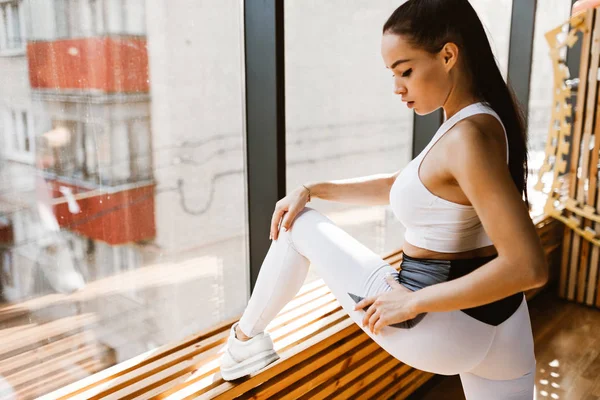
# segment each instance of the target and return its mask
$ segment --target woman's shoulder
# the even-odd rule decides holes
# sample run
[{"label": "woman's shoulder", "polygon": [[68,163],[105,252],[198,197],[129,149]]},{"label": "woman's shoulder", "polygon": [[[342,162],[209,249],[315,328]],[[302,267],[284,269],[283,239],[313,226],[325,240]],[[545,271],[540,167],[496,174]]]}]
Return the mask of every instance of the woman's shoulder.
[{"label": "woman's shoulder", "polygon": [[480,160],[483,156],[489,163],[497,160],[502,165],[506,166],[506,148],[504,132],[502,126],[494,116],[487,114],[477,114],[466,118],[460,121],[451,128],[454,134],[450,135],[446,143],[448,154],[451,154],[453,159],[459,159],[466,163],[467,160]]},{"label": "woman's shoulder", "polygon": [[506,140],[503,126],[499,120],[494,116],[490,114],[484,114],[483,113],[469,116],[456,123],[450,130],[456,131],[454,135],[450,135],[451,139],[448,144],[459,148],[462,146],[471,144],[484,147],[479,150],[499,152],[505,156],[504,159],[506,159]]}]

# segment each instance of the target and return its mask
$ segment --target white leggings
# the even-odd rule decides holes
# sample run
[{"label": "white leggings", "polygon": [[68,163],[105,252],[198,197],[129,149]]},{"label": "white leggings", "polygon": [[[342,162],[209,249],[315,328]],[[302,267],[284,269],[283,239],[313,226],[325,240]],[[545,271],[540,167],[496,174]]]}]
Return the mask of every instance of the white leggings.
[{"label": "white leggings", "polygon": [[328,218],[312,208],[306,207],[298,215],[289,231],[280,230],[278,239],[273,241],[261,267],[253,293],[239,323],[240,330],[250,337],[263,331],[289,301],[293,299],[305,281],[311,263],[348,315],[376,342],[386,351],[402,362],[421,370],[443,375],[459,374],[467,400],[482,400],[533,399],[536,361],[529,313],[525,297],[515,313],[497,327],[477,320],[459,310],[447,312],[429,312],[422,321],[409,330],[386,326],[376,335],[361,324],[365,311],[353,309],[355,302],[348,296],[348,291],[366,298],[392,290],[384,276],[389,272],[397,274],[396,270],[375,253],[347,233]]}]

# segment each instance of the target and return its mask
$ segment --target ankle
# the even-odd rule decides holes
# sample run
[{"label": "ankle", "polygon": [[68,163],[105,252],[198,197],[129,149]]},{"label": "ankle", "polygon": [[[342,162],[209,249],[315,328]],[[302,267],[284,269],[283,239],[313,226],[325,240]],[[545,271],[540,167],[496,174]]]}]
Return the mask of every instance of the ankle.
[{"label": "ankle", "polygon": [[237,325],[235,331],[235,336],[238,340],[242,341],[246,341],[250,340],[250,337],[247,336],[240,330],[239,325]]}]

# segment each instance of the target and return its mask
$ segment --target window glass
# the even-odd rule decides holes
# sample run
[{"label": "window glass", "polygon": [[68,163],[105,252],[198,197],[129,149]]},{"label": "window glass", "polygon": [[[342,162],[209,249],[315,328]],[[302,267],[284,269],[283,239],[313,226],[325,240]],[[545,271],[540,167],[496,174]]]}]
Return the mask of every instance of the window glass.
[{"label": "window glass", "polygon": [[507,78],[510,34],[512,6],[513,0],[470,0],[471,4],[477,13],[483,24],[487,34],[493,52],[496,58],[502,74],[505,79]]},{"label": "window glass", "polygon": [[[382,173],[392,173],[402,168],[411,160],[413,115],[393,92],[393,80],[383,61],[380,50],[381,32],[384,22],[398,5],[397,1],[378,2],[378,8],[362,1],[317,1],[285,2],[286,46],[286,103],[287,133],[286,143],[288,192],[304,182],[335,180]],[[315,199],[308,205],[323,213],[349,233],[374,251],[381,253],[399,248],[403,241],[404,228],[394,217],[388,205],[374,206],[360,206]],[[311,269],[307,281],[318,278]],[[332,15],[340,23],[332,23]],[[306,21],[312,21],[308,30]]]},{"label": "window glass", "polygon": [[[0,226],[0,397],[34,398],[108,367],[240,315],[249,297],[247,205],[243,119],[243,21],[240,1],[123,0],[0,1]],[[18,33],[27,29],[27,52],[6,54],[25,36]]]},{"label": "window glass", "polygon": [[[384,23],[398,5],[397,1],[380,1],[377,8],[360,0],[330,0],[326,2],[317,1],[285,2],[285,43],[286,47],[287,189],[292,190],[305,182],[336,180],[399,171],[412,159],[412,137],[413,115],[393,92],[393,81],[383,62],[380,52],[381,31]],[[382,254],[398,249],[402,244],[405,229],[393,215],[389,206],[359,206],[316,199],[308,205],[325,214],[345,230],[375,252]],[[486,27],[504,74],[507,66],[511,7],[511,0],[478,1],[472,2]],[[307,281],[319,278],[312,270]],[[306,24],[307,20],[312,21],[309,30]],[[332,24],[332,14],[338,22]]]},{"label": "window glass", "polygon": [[[539,3],[536,12],[536,24],[534,36],[532,70],[530,81],[530,89],[528,130],[529,138],[528,146],[529,158],[528,194],[533,207],[532,215],[541,215],[547,196],[533,188],[538,181],[538,172],[544,160],[546,143],[550,124],[554,80],[552,63],[549,53],[549,47],[544,35],[548,31],[567,21],[570,15],[571,5],[569,1],[559,0],[546,0],[541,7]],[[543,180],[552,179],[553,172],[548,172]],[[579,71],[571,71],[571,74],[577,75]]]}]

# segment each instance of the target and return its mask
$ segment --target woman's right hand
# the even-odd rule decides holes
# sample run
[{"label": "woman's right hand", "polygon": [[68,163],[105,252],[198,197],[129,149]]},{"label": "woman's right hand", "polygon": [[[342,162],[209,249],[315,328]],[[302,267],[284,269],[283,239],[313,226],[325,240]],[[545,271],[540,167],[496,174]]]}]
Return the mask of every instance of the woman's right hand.
[{"label": "woman's right hand", "polygon": [[279,225],[281,220],[281,228],[285,229],[286,231],[290,229],[293,222],[298,213],[303,210],[308,202],[308,198],[309,192],[305,187],[301,186],[294,190],[286,196],[278,201],[276,204],[275,210],[272,217],[270,233],[270,239],[277,240],[279,232]]}]

